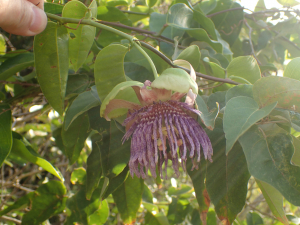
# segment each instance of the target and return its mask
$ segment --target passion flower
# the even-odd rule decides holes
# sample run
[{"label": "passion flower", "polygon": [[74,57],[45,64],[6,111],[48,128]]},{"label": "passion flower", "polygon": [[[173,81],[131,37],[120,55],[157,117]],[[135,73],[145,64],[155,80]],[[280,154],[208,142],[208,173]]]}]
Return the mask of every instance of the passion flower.
[{"label": "passion flower", "polygon": [[[171,160],[175,174],[179,177],[179,157],[181,161],[184,171],[187,157],[191,157],[195,169],[201,158],[201,146],[205,159],[212,161],[213,152],[210,140],[205,132],[196,119],[201,112],[194,108],[194,103],[198,90],[195,80],[195,76],[191,76],[181,69],[167,69],[153,82],[147,81],[142,85],[141,83],[132,81],[122,83],[116,86],[111,93],[116,93],[116,90],[122,90],[129,86],[133,88],[140,104],[134,103],[120,99],[113,99],[117,94],[109,94],[104,101],[101,107],[101,115],[110,120],[110,113],[117,109],[124,108],[128,109],[127,117],[122,124],[126,127],[126,132],[123,138],[123,143],[131,137],[131,154],[129,164],[130,172],[132,176],[135,174],[139,177],[145,178],[149,169],[153,177],[157,177],[156,170],[157,165],[162,177],[162,170],[163,163],[166,171],[169,159]],[[186,95],[185,102],[179,101]]]}]

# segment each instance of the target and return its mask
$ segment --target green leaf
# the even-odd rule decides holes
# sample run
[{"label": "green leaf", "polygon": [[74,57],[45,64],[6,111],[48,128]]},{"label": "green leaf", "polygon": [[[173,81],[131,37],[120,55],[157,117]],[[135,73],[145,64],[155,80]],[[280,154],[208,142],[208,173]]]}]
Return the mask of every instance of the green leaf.
[{"label": "green leaf", "polygon": [[44,2],[44,11],[48,13],[55,14],[62,14],[63,6],[64,5],[54,3],[46,2]]},{"label": "green leaf", "polygon": [[109,179],[109,183],[107,188],[103,196],[103,199],[105,199],[111,194],[115,191],[124,183],[128,176],[129,172],[128,165],[120,174],[116,176]]},{"label": "green leaf", "polygon": [[199,66],[201,57],[201,54],[198,46],[196,45],[191,45],[185,49],[178,55],[177,59],[182,59],[188,61],[196,71]]},{"label": "green leaf", "polygon": [[62,116],[64,109],[64,101],[66,90],[67,81],[68,75],[68,36],[67,29],[63,25],[59,25],[53,22],[48,22],[46,29],[41,33],[35,36],[34,43],[34,53],[35,63],[37,78],[42,90],[50,105]]},{"label": "green leaf", "polygon": [[14,210],[16,210],[26,206],[29,205],[34,196],[34,192],[31,192],[19,198],[11,205],[4,209],[5,210],[0,211],[0,217],[7,214],[8,213]]},{"label": "green leaf", "polygon": [[27,68],[27,67],[34,66],[34,57],[33,53],[25,52],[27,53],[20,54],[8,59],[0,65],[0,80],[5,80],[20,71]]},{"label": "green leaf", "polygon": [[257,80],[261,78],[261,74],[260,69],[255,59],[251,56],[241,56],[232,60],[227,68],[227,76],[231,79],[241,83],[245,83],[252,84],[256,82]]},{"label": "green leaf", "polygon": [[183,28],[188,28],[191,26],[193,18],[193,11],[186,5],[182,3],[178,3],[170,7],[170,8],[167,15],[167,23],[168,25],[180,28],[185,27]]},{"label": "green leaf", "polygon": [[172,200],[171,204],[169,205],[168,216],[167,214],[168,219],[171,224],[179,224],[183,222],[188,214],[192,211],[192,208],[188,199],[177,198],[173,197]]},{"label": "green leaf", "polygon": [[247,186],[250,175],[247,166],[245,156],[239,143],[235,144],[230,152],[226,156],[225,151],[225,142],[226,142],[221,119],[218,119],[215,129],[207,132],[212,144],[214,150],[213,163],[209,163],[207,167],[206,183],[206,187],[211,200],[215,207],[215,210],[220,220],[225,221],[230,225],[234,221],[237,215],[243,208],[245,204],[247,192]]},{"label": "green leaf", "polygon": [[125,79],[124,66],[124,58],[129,49],[122,45],[117,44],[113,44],[106,47],[99,52],[95,61],[95,82],[97,89],[99,97],[103,103],[103,101],[105,98],[116,85],[127,80]]},{"label": "green leaf", "polygon": [[219,107],[222,111],[222,108],[224,108],[226,103],[225,101],[225,97],[227,92],[225,91],[220,91],[213,93],[208,97],[207,101],[207,105],[210,111],[211,110],[215,108],[216,108],[217,104],[216,103],[220,104],[219,105]]},{"label": "green leaf", "polygon": [[[71,97],[74,95],[79,94],[80,94],[85,91],[89,87],[90,83],[89,77],[87,75],[81,74],[77,74],[71,75],[69,74],[67,83],[66,92],[66,96]],[[71,96],[68,96],[69,95]]]},{"label": "green leaf", "polygon": [[243,96],[251,98],[253,98],[253,94],[252,85],[244,84],[235,86],[234,87],[229,89],[226,93],[225,99],[226,103],[231,99],[235,97]]},{"label": "green leaf", "polygon": [[259,105],[260,107],[264,107],[264,106],[277,101],[278,103],[277,107],[294,111],[300,112],[300,104],[299,100],[300,92],[300,81],[285,77],[279,77],[271,76],[269,77],[265,77],[257,81],[253,86],[253,96],[255,100]]},{"label": "green leaf", "polygon": [[210,200],[205,186],[206,170],[207,163],[202,156],[200,163],[200,168],[198,169],[191,170],[193,166],[193,163],[189,157],[186,164],[186,166],[187,172],[190,177],[192,181],[197,200],[199,207],[200,213],[202,214],[206,214],[209,208],[210,202]]},{"label": "green leaf", "polygon": [[90,218],[89,217],[99,210],[101,203],[101,199],[99,198],[102,188],[103,187],[99,187],[94,191],[92,196],[90,200],[86,200],[86,194],[85,190],[86,190],[85,186],[79,186],[80,188],[78,192],[67,200],[67,205],[69,212],[67,219],[65,223],[67,225],[72,225],[76,222],[87,225]]},{"label": "green leaf", "polygon": [[277,2],[284,6],[288,7],[292,7],[300,4],[298,1],[294,0],[277,0]]},{"label": "green leaf", "polygon": [[67,200],[66,193],[66,189],[62,182],[56,181],[49,181],[49,182],[40,186],[35,192],[31,205],[31,210],[23,216],[22,220],[22,224],[27,225],[39,225],[50,217],[57,214],[62,212],[65,208],[66,198]]},{"label": "green leaf", "polygon": [[260,216],[260,215],[254,212],[252,213],[253,212],[249,212],[247,215],[246,221],[247,219],[247,225],[260,225],[264,224],[263,220]]},{"label": "green leaf", "polygon": [[153,7],[156,3],[158,1],[156,0],[146,0],[146,3],[149,8]]},{"label": "green leaf", "polygon": [[209,18],[204,14],[198,4],[194,9],[193,14],[193,19],[199,23],[201,27],[205,29],[210,36],[211,36],[213,40],[217,40],[217,36],[215,26],[211,19]]},{"label": "green leaf", "polygon": [[129,176],[126,180],[113,194],[114,201],[117,207],[122,219],[124,223],[131,224],[135,222],[136,218],[136,214],[139,208],[141,203],[144,184],[144,183],[143,179],[140,179],[135,176],[133,177]]},{"label": "green leaf", "polygon": [[97,143],[101,153],[101,163],[103,174],[103,176],[105,176],[109,178],[115,177],[116,176],[122,172],[126,166],[129,160],[130,156],[130,142],[128,141],[123,144],[122,144],[121,140],[124,135],[124,133],[119,130],[117,126],[115,121],[111,121],[110,124],[110,133],[103,136],[103,143]]},{"label": "green leaf", "polygon": [[113,22],[117,22],[128,19],[127,18],[126,15],[119,9],[115,7],[111,6],[99,6],[97,9],[97,19],[107,21]]},{"label": "green leaf", "polygon": [[70,180],[73,185],[77,183],[79,184],[83,184],[86,183],[86,170],[82,167],[78,167],[80,168],[75,168],[72,173],[71,176]]},{"label": "green leaf", "polygon": [[283,198],[279,191],[278,191],[273,187],[267,183],[256,179],[256,183],[257,183],[267,203],[273,214],[277,219],[283,223],[283,224],[288,225],[289,223],[286,217],[285,212],[283,208]]},{"label": "green leaf", "polygon": [[167,217],[161,212],[154,215],[150,212],[148,211],[146,214],[144,220],[145,218],[145,224],[158,225],[169,225],[169,222]]},{"label": "green leaf", "polygon": [[32,148],[26,140],[20,138],[22,138],[19,134],[15,134],[19,136],[18,138],[14,138],[13,141],[12,149],[11,150],[11,154],[12,154],[32,163],[33,163],[41,167],[58,178],[62,181],[64,180],[64,179],[61,174],[57,169],[53,167],[53,165],[44,159],[39,156]]},{"label": "green leaf", "polygon": [[[172,6],[171,7],[168,12],[167,16],[166,21],[169,26],[174,29],[186,31],[190,36],[195,38],[198,40],[206,42],[218,52],[222,52],[223,50],[222,44],[218,41],[211,40],[208,34],[204,29],[200,28],[192,28],[193,18],[194,14],[192,10],[186,5],[182,3],[179,3]],[[175,36],[175,33],[171,30],[172,34],[173,33],[172,37],[168,37],[173,39]],[[176,35],[176,36],[180,37],[184,34],[183,33],[180,35]],[[164,35],[164,33],[161,34]],[[177,32],[178,33],[181,31]]]},{"label": "green leaf", "polygon": [[87,160],[86,180],[86,196],[87,200],[90,200],[93,193],[96,188],[98,187],[102,173],[101,163],[101,159],[100,150],[95,142],[97,141],[101,141],[103,137],[99,134],[95,134],[92,138],[92,151],[89,156]]},{"label": "green leaf", "polygon": [[226,155],[230,151],[233,146],[240,136],[244,134],[251,126],[268,115],[274,109],[277,104],[277,102],[271,104],[263,108],[259,109],[259,107],[255,101],[251,98],[242,96],[241,97],[237,97],[230,99],[226,105],[224,116],[224,129],[226,140]]},{"label": "green leaf", "polygon": [[109,206],[107,201],[105,200],[103,200],[100,205],[99,209],[92,214],[88,216],[88,224],[105,224],[109,216]]},{"label": "green leaf", "polygon": [[[199,3],[199,8],[200,8],[203,13],[207,14],[209,13],[216,8],[217,4],[217,0],[210,0],[208,1],[203,1]],[[197,4],[195,7],[196,9],[198,6]]]},{"label": "green leaf", "polygon": [[244,135],[239,138],[239,141],[243,148],[246,158],[249,171],[252,176],[271,185],[275,188],[291,203],[298,206],[300,205],[300,168],[290,163],[294,150],[292,139],[289,135],[280,133],[273,135],[268,135],[261,129],[257,125],[253,125]]},{"label": "green leaf", "polygon": [[212,130],[214,129],[215,121],[219,113],[219,104],[217,103],[215,108],[209,111],[207,106],[201,96],[197,95],[196,101],[198,108],[198,109],[201,113],[200,116],[201,120],[205,125],[208,129]]},{"label": "green leaf", "polygon": [[296,58],[295,58],[289,62],[284,71],[284,77],[287,77],[292,78],[298,80],[300,80],[299,69],[300,57]]},{"label": "green leaf", "polygon": [[7,51],[6,46],[6,41],[3,35],[1,33],[0,35],[0,56],[2,56],[6,54],[6,49]]},{"label": "green leaf", "polygon": [[[222,13],[221,13],[212,17],[211,18],[216,28],[221,34],[222,38],[231,45],[235,42],[238,37],[241,30],[243,24],[244,16],[243,10],[242,8],[239,10],[230,11]],[[239,3],[231,1],[217,1],[217,5],[214,10],[209,13],[212,14],[217,12],[234,8],[238,8],[242,6]]]},{"label": "green leaf", "polygon": [[87,113],[84,113],[77,117],[69,127],[68,130],[66,130],[62,129],[62,137],[63,143],[65,147],[66,154],[69,160],[69,164],[72,165],[78,158],[83,147],[84,147],[85,141],[89,134],[88,132],[89,130],[89,121]]},{"label": "green leaf", "polygon": [[0,169],[2,165],[6,158],[9,154],[11,150],[12,146],[12,133],[11,129],[12,123],[12,118],[11,113],[10,106],[6,104],[0,104],[0,144],[1,142],[0,149],[0,153],[1,151],[0,158]]},{"label": "green leaf", "polygon": [[[95,36],[96,28],[88,25],[84,25],[72,24],[70,22],[67,26],[73,29],[67,29],[70,35],[69,44],[69,56],[70,64],[74,69],[76,71],[81,67],[87,57],[92,45]],[[84,4],[79,1],[69,1],[64,7],[62,13],[62,17],[81,19],[83,18],[87,19],[91,19],[92,17],[97,18],[97,6],[94,0],[88,9]]]},{"label": "green leaf", "polygon": [[97,93],[96,86],[93,86],[90,91],[87,91],[82,93],[77,96],[71,104],[67,111],[65,116],[64,127],[66,129],[68,129],[70,125],[77,117],[92,108],[101,104],[100,100]]}]

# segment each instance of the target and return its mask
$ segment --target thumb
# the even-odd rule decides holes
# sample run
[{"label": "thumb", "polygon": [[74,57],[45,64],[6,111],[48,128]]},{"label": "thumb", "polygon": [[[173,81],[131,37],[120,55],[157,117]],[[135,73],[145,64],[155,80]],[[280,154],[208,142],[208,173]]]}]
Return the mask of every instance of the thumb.
[{"label": "thumb", "polygon": [[[18,35],[27,36],[32,36],[37,34],[43,31],[47,24],[47,19],[46,15],[43,10],[38,7],[32,3],[26,0],[0,0],[0,27],[4,30],[10,33]],[[43,4],[43,0],[40,0],[40,4]]]}]

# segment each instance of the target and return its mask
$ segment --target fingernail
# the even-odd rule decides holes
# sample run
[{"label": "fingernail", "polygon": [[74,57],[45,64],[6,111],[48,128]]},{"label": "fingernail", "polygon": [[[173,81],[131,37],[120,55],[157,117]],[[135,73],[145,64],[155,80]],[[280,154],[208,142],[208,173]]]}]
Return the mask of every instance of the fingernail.
[{"label": "fingernail", "polygon": [[45,24],[46,16],[43,10],[42,10],[37,7],[33,6],[32,8],[33,14],[31,24],[29,28],[30,31],[35,32],[40,32],[45,28],[46,22]]}]

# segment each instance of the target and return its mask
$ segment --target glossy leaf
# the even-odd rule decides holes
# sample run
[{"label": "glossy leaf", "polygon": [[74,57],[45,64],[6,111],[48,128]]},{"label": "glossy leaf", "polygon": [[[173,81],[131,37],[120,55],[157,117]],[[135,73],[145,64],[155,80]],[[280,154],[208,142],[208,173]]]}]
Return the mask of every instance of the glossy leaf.
[{"label": "glossy leaf", "polygon": [[99,145],[100,150],[101,154],[101,163],[103,174],[103,176],[110,178],[114,177],[121,173],[124,169],[129,161],[130,155],[130,142],[128,141],[123,144],[122,144],[121,140],[124,135],[124,133],[119,130],[117,126],[115,121],[111,121],[110,124],[110,130],[109,135],[105,135],[103,138],[103,144]]},{"label": "glossy leaf", "polygon": [[257,125],[253,125],[244,135],[239,138],[239,141],[243,148],[246,158],[249,171],[252,176],[271,185],[275,188],[290,202],[295,205],[300,205],[300,189],[299,180],[300,168],[297,166],[291,165],[290,161],[294,152],[294,149],[292,139],[288,134],[280,134],[270,135],[263,133],[263,130],[259,129]]},{"label": "glossy leaf", "polygon": [[54,3],[46,2],[44,4],[44,11],[48,13],[57,14],[61,14],[63,9],[63,5],[58,4]]},{"label": "glossy leaf", "polygon": [[[89,86],[90,85],[90,81],[88,76],[83,74],[77,74],[71,75],[69,74],[67,83],[66,92],[66,96],[70,97],[77,94],[81,94],[82,92],[86,91],[86,90]],[[69,95],[71,96],[68,96]]]},{"label": "glossy leaf", "polygon": [[63,26],[57,24],[53,22],[48,22],[46,29],[41,33],[35,37],[34,42],[34,55],[37,78],[44,94],[50,104],[59,114],[63,115],[64,105],[64,101],[66,90],[68,71],[68,37],[67,29]]},{"label": "glossy leaf", "polygon": [[178,55],[177,59],[180,59],[188,61],[196,71],[200,64],[201,54],[199,48],[197,45],[191,45],[185,49]]},{"label": "glossy leaf", "polygon": [[252,84],[256,82],[257,80],[261,78],[261,73],[258,65],[255,59],[251,56],[241,56],[232,60],[227,68],[227,76],[231,79],[236,81],[240,83],[248,83]]},{"label": "glossy leaf", "polygon": [[122,45],[113,44],[113,45],[108,46],[99,52],[96,59],[95,64],[95,82],[97,89],[99,97],[102,102],[112,89],[118,84],[122,82],[126,81],[125,76],[123,63],[125,55],[129,49]]},{"label": "glossy leaf", "polygon": [[129,176],[128,177],[124,183],[114,192],[113,193],[114,202],[115,202],[122,219],[124,223],[128,224],[133,223],[135,222],[136,218],[136,214],[139,208],[141,203],[144,184],[143,180],[136,177],[132,178],[133,177]]},{"label": "glossy leaf", "polygon": [[[216,28],[221,34],[222,38],[226,41],[231,45],[235,42],[241,30],[243,24],[241,21],[245,20],[244,19],[243,9],[242,8],[239,10],[230,11],[222,13],[221,13],[212,17],[211,18],[214,23]],[[214,10],[209,13],[212,14],[220,11],[227,10],[233,8],[238,8],[242,6],[239,3],[230,1],[217,1],[217,5]]]},{"label": "glossy leaf", "polygon": [[254,124],[265,117],[274,109],[277,104],[277,102],[271,104],[263,108],[259,109],[259,107],[255,101],[251,98],[242,96],[241,97],[237,97],[230,99],[226,105],[224,116],[224,129],[226,140],[226,155],[230,151],[233,146],[240,136],[242,135]]},{"label": "glossy leaf", "polygon": [[145,219],[145,224],[158,225],[169,225],[169,222],[167,217],[161,212],[154,215],[150,212],[147,212],[144,219]]},{"label": "glossy leaf", "polygon": [[95,142],[100,141],[103,137],[99,134],[95,134],[92,138],[92,151],[89,156],[87,160],[86,180],[86,196],[87,200],[90,200],[93,192],[98,187],[102,173],[101,163],[101,159],[100,150],[98,146]]},{"label": "glossy leaf", "polygon": [[11,154],[13,154],[25,160],[35,164],[41,167],[45,170],[52,174],[58,178],[62,181],[64,180],[64,179],[61,174],[57,169],[53,167],[53,165],[44,159],[39,156],[32,148],[28,143],[29,142],[24,142],[22,139],[18,138],[19,139],[15,138],[13,140],[12,150],[11,148]]},{"label": "glossy leaf", "polygon": [[0,218],[3,214],[4,215],[10,212],[21,208],[25,206],[29,205],[34,196],[34,192],[31,192],[27,194],[18,199],[11,205],[7,206],[7,208],[6,208],[1,211],[0,212]]},{"label": "glossy leaf", "polygon": [[167,216],[168,219],[171,224],[178,224],[184,222],[184,221],[187,216],[192,210],[192,208],[188,199],[185,199],[172,197],[172,201],[170,205],[169,204],[169,208]]},{"label": "glossy leaf", "polygon": [[78,192],[67,200],[67,206],[70,213],[65,223],[67,225],[72,225],[76,222],[80,223],[81,224],[88,224],[89,217],[99,210],[101,203],[101,199],[99,199],[99,198],[101,191],[101,187],[98,187],[94,192],[90,200],[87,200],[86,197],[85,187],[84,186],[80,186],[80,188]]},{"label": "glossy leaf", "polygon": [[217,40],[217,36],[216,31],[214,24],[211,19],[206,16],[202,11],[200,7],[199,8],[196,6],[194,11],[193,12],[193,16],[194,20],[198,22],[202,28],[204,28],[213,40]]},{"label": "glossy leaf", "polygon": [[226,221],[226,224],[232,224],[238,214],[243,208],[245,204],[247,192],[247,186],[250,175],[247,168],[245,156],[239,143],[235,144],[230,152],[226,155],[225,149],[226,143],[222,125],[222,120],[218,119],[215,129],[207,132],[212,144],[214,150],[213,163],[209,163],[207,168],[206,187],[211,200],[215,207],[215,210],[218,216],[221,221]]},{"label": "glossy leaf", "polygon": [[72,165],[78,158],[82,149],[84,146],[85,141],[88,136],[89,125],[89,121],[88,117],[86,113],[84,113],[77,117],[69,127],[68,130],[62,129],[62,138],[66,153],[67,156],[69,160],[69,164]]},{"label": "glossy leaf", "polygon": [[64,128],[67,130],[72,122],[80,115],[92,108],[101,104],[96,88],[96,86],[93,86],[90,91],[87,91],[80,94],[76,97],[68,109],[65,116]]},{"label": "glossy leaf", "polygon": [[215,121],[219,113],[219,104],[217,103],[215,108],[209,111],[207,106],[202,98],[198,95],[196,99],[196,104],[197,102],[198,109],[201,113],[200,116],[201,120],[205,125],[208,129],[212,130],[214,129]]},{"label": "glossy leaf", "polygon": [[247,219],[246,217],[247,225],[259,225],[264,224],[263,220],[260,215],[254,212],[253,213],[251,212],[247,214]]},{"label": "glossy leaf", "polygon": [[217,4],[217,0],[211,0],[209,1],[203,1],[199,3],[199,6],[202,12],[206,14],[210,13],[210,12],[216,8]]},{"label": "glossy leaf", "polygon": [[13,57],[8,59],[0,65],[0,80],[5,80],[20,71],[34,65],[34,56],[33,54],[28,52],[28,53],[19,54]]},{"label": "glossy leaf", "polygon": [[[193,16],[193,11],[186,5],[182,3],[179,3],[172,6],[171,7],[168,12],[166,20],[167,24],[173,28],[177,29],[181,29],[185,31],[192,37],[205,42],[212,46],[217,52],[222,52],[223,48],[221,43],[210,39],[208,34],[204,29],[200,28],[192,28]],[[178,36],[181,37],[182,35]]]},{"label": "glossy leaf", "polygon": [[226,94],[225,99],[226,103],[231,99],[235,97],[243,96],[251,98],[253,98],[253,94],[252,85],[244,84],[240,85],[235,86],[227,91]]},{"label": "glossy leaf", "polygon": [[105,200],[103,200],[98,210],[93,213],[94,214],[89,215],[88,220],[88,224],[105,224],[109,216],[109,206],[107,201]]},{"label": "glossy leaf", "polygon": [[73,185],[77,183],[79,184],[83,184],[86,183],[86,172],[85,168],[81,167],[74,169],[71,175],[71,176],[70,180]]},{"label": "glossy leaf", "polygon": [[27,225],[39,225],[50,217],[54,215],[62,212],[65,208],[66,198],[67,200],[66,193],[66,189],[62,182],[56,181],[49,181],[49,182],[40,186],[36,191],[31,203],[31,210],[23,216],[22,220],[22,224]]},{"label": "glossy leaf", "polygon": [[205,183],[206,173],[206,167],[207,165],[206,160],[203,159],[203,156],[200,162],[200,168],[198,169],[191,170],[193,166],[190,157],[187,161],[186,166],[187,172],[190,177],[192,181],[197,200],[199,207],[199,211],[204,218],[205,218],[209,208],[210,204],[210,199],[207,192]]},{"label": "glossy leaf", "polygon": [[283,224],[288,225],[289,223],[286,217],[283,207],[283,198],[279,191],[278,191],[273,187],[267,183],[256,179],[256,183],[257,183],[264,196],[265,199],[273,214],[277,219],[283,223]]},{"label": "glossy leaf", "polygon": [[[73,29],[67,29],[70,35],[69,46],[69,56],[70,64],[76,72],[80,68],[87,57],[92,45],[95,36],[96,28],[88,25],[68,24],[68,28],[69,27]],[[81,19],[83,18],[88,19],[93,18],[91,17],[97,18],[97,6],[95,1],[92,2],[88,9],[84,4],[79,1],[69,1],[64,7],[62,13],[62,17]]]},{"label": "glossy leaf", "polygon": [[299,69],[300,58],[295,58],[289,62],[284,71],[284,77],[287,77],[292,78],[298,80],[300,80]]},{"label": "glossy leaf", "polygon": [[12,133],[11,129],[12,123],[12,118],[11,113],[10,106],[5,104],[0,104],[0,150],[1,154],[0,155],[0,167],[1,167],[6,158],[9,154],[11,150],[12,146]]},{"label": "glossy leaf", "polygon": [[270,77],[265,77],[257,81],[253,86],[253,96],[255,100],[259,105],[260,107],[264,107],[264,106],[277,101],[278,103],[277,107],[294,111],[300,112],[300,102],[299,97],[300,85],[300,81],[285,77],[278,77],[272,76]]},{"label": "glossy leaf", "polygon": [[128,167],[124,167],[126,168],[118,175],[109,179],[109,183],[107,188],[103,196],[103,199],[105,199],[111,194],[115,191],[124,183],[128,176],[129,172],[129,171]]},{"label": "glossy leaf", "polygon": [[298,1],[294,0],[277,0],[277,2],[278,2],[282,5],[288,7],[292,7],[300,4]]}]

